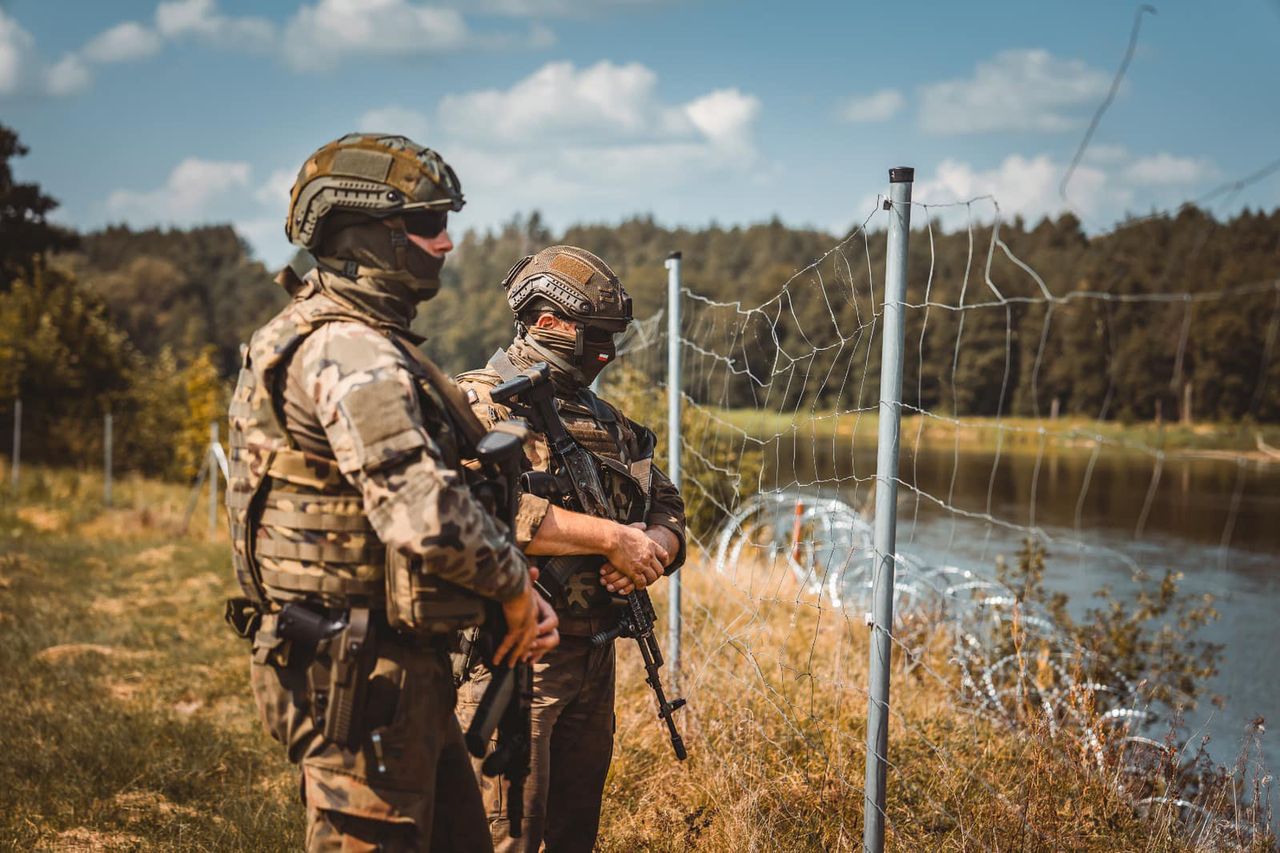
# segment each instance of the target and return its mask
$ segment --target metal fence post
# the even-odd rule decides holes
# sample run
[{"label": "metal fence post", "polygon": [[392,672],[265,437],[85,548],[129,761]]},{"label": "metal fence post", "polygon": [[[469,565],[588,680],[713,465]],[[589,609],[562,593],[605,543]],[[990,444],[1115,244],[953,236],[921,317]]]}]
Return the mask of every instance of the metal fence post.
[{"label": "metal fence post", "polygon": [[[681,394],[682,383],[680,342],[681,338],[680,277],[681,252],[675,251],[664,261],[668,272],[668,351],[667,374],[668,408],[668,476],[677,489],[681,486]],[[681,580],[678,572],[669,578],[669,599],[668,656],[673,687],[678,684],[681,662]]]},{"label": "metal fence post", "polygon": [[886,257],[874,528],[873,613],[868,615],[871,627],[864,806],[864,852],[882,853],[884,846],[889,708],[889,690],[892,641],[896,538],[896,513],[904,342],[904,309],[913,168],[899,167],[890,170],[889,220]]},{"label": "metal fence post", "polygon": [[210,443],[207,449],[208,479],[209,489],[208,530],[210,539],[215,537],[217,529],[218,513],[218,488],[220,472],[216,454],[214,448],[220,444],[219,431],[219,423],[215,421],[210,424]]},{"label": "metal fence post", "polygon": [[21,446],[22,406],[21,398],[15,401],[12,449],[11,487],[13,495],[17,496],[19,489],[19,481]]},{"label": "metal fence post", "polygon": [[109,507],[112,503],[113,451],[113,416],[108,412],[104,417],[104,504]]}]

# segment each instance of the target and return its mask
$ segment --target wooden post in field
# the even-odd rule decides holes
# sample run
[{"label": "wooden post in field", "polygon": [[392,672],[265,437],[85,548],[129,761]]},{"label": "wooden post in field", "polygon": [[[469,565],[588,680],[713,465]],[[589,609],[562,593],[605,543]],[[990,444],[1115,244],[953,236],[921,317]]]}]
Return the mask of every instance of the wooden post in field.
[{"label": "wooden post in field", "polygon": [[108,412],[104,417],[104,505],[110,507],[112,503],[113,451],[113,419],[112,414]]},{"label": "wooden post in field", "polygon": [[22,400],[18,398],[15,402],[12,449],[11,487],[14,498],[18,495],[21,448]]}]

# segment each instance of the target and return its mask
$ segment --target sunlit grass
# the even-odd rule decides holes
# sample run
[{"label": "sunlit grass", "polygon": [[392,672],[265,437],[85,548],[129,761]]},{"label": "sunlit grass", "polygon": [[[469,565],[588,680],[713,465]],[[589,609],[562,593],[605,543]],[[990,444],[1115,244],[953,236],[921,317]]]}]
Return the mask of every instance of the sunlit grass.
[{"label": "sunlit grass", "polygon": [[[187,503],[185,488],[137,480],[117,484],[115,510],[101,509],[101,482],[89,475],[32,469],[19,502],[7,497],[0,509],[0,673],[0,840],[13,849],[299,850],[303,825],[294,772],[257,722],[248,688],[246,649],[221,621],[222,600],[232,589],[225,539],[203,539],[204,506],[198,506],[189,537],[177,530]],[[732,578],[690,564],[686,580],[685,663],[681,686],[691,705],[678,713],[691,756],[685,764],[674,761],[631,642],[621,642],[616,759],[609,779],[600,847],[605,850],[846,850],[861,845],[866,627],[799,595],[786,577],[742,569]],[[895,669],[888,818],[890,849],[1183,849],[1168,815],[1151,820],[1138,817],[1109,780],[1058,744],[986,723],[958,704],[946,673],[945,645],[922,633],[920,666]]]}]

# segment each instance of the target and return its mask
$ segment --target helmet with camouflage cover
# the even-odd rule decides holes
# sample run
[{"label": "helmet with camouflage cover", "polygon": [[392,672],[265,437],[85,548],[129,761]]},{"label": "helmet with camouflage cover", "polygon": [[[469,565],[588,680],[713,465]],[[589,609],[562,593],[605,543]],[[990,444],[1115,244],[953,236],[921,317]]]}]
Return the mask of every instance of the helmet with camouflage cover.
[{"label": "helmet with camouflage cover", "polygon": [[632,320],[632,301],[617,277],[606,263],[591,252],[572,246],[559,245],[546,248],[517,262],[508,273],[503,282],[509,306],[519,316],[525,315],[528,310],[546,307],[579,323],[612,332],[622,332]]},{"label": "helmet with camouflage cover", "polygon": [[321,240],[327,219],[337,213],[351,213],[377,218],[432,212],[441,215],[449,211],[460,211],[465,203],[460,183],[453,170],[438,153],[403,136],[353,132],[320,148],[303,164],[291,192],[285,232],[292,243],[313,250]]},{"label": "helmet with camouflage cover", "polygon": [[[509,305],[517,317],[517,341],[532,359],[548,361],[558,385],[588,385],[616,355],[614,335],[625,330],[632,319],[632,300],[611,268],[595,254],[577,247],[557,244],[517,261],[502,282]],[[573,323],[573,333],[534,326],[535,316],[547,311]]]}]

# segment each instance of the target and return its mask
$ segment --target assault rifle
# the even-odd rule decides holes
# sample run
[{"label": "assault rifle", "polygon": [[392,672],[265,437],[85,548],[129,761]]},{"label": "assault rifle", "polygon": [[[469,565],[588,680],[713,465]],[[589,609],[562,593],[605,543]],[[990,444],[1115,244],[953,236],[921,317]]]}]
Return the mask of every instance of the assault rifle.
[{"label": "assault rifle", "polygon": [[[619,521],[612,503],[607,499],[599,471],[593,458],[568,432],[556,407],[548,364],[539,363],[494,388],[490,394],[494,402],[511,407],[514,413],[529,420],[531,426],[545,436],[567,484],[565,492],[576,504],[577,509],[589,515]],[[592,645],[601,646],[618,637],[633,638],[637,641],[647,674],[646,681],[655,693],[659,718],[665,722],[677,760],[686,760],[687,752],[673,717],[674,712],[685,705],[683,697],[667,701],[660,677],[663,655],[654,634],[654,609],[647,590],[638,590],[625,596],[625,607],[616,626],[592,636]],[[560,591],[570,576],[588,565],[598,567],[604,560],[599,557],[556,557],[547,561],[540,571],[539,583],[553,593]]]},{"label": "assault rifle", "polygon": [[[531,719],[533,688],[533,667],[530,663],[497,664],[493,656],[507,629],[501,606],[489,601],[484,625],[472,633],[467,658],[482,662],[491,677],[465,735],[465,743],[470,753],[482,762],[482,774],[491,777],[500,776],[507,781],[507,815],[510,838],[518,838],[522,835],[524,783],[530,771],[531,751]],[[497,473],[496,477],[483,481],[475,489],[482,503],[512,530],[517,496],[515,486],[523,453],[521,440],[516,434],[499,430],[489,431],[476,445],[477,456],[483,467]],[[497,737],[493,750],[486,755],[495,730]]]}]

